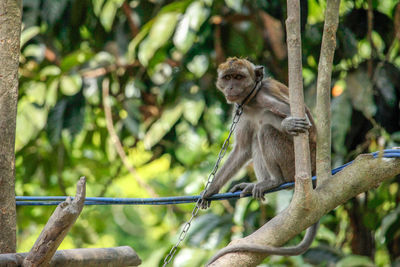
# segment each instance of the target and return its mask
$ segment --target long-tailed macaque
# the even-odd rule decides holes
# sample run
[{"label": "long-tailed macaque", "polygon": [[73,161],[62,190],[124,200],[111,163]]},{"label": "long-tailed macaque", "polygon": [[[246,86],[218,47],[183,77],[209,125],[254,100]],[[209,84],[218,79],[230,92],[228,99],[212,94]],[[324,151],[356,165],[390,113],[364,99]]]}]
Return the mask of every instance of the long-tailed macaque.
[{"label": "long-tailed macaque", "polygon": [[[231,192],[242,190],[241,196],[251,193],[254,198],[264,199],[264,192],[283,183],[293,181],[295,174],[293,136],[308,131],[309,135],[312,169],[312,173],[315,174],[316,130],[312,116],[308,108],[306,108],[306,118],[299,118],[291,117],[288,95],[288,88],[281,83],[271,78],[263,79],[263,66],[256,66],[246,59],[228,58],[226,62],[219,65],[218,70],[217,88],[224,94],[228,103],[243,104],[243,112],[235,131],[235,141],[234,146],[225,163],[218,172],[206,192],[202,194],[201,208],[206,209],[211,205],[206,199],[219,192],[222,187],[230,179],[247,163],[252,160],[258,183],[241,183],[231,188]],[[280,248],[260,246],[233,246],[226,248],[224,254],[235,251],[248,251],[282,255],[297,255],[306,251],[314,238],[317,228],[315,223],[307,232],[302,242],[297,247],[284,247]]]}]

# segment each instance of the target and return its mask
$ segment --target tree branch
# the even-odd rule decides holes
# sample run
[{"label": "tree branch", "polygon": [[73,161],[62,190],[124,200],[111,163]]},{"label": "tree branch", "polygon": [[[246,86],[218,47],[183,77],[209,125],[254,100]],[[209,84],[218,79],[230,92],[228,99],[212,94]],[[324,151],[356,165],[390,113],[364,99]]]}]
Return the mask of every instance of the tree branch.
[{"label": "tree branch", "polygon": [[331,0],[327,2],[325,13],[325,21],[320,56],[318,67],[317,90],[316,119],[317,136],[316,169],[319,185],[331,177],[331,114],[330,107],[331,95],[330,91],[331,87],[331,79],[332,65],[336,44],[336,33],[338,25],[339,10],[340,0]]},{"label": "tree branch", "polygon": [[72,200],[68,196],[67,200],[59,204],[47,223],[30,251],[23,262],[23,267],[49,266],[50,261],[57,249],[80,214],[84,206],[86,191],[86,180],[83,176],[77,183],[77,190],[76,197]]},{"label": "tree branch", "polygon": [[[253,244],[273,246],[281,246],[301,232],[319,220],[322,216],[353,197],[361,193],[377,187],[380,183],[397,175],[400,174],[400,159],[380,158],[373,158],[370,154],[365,154],[357,157],[354,162],[335,175],[330,178],[329,182],[320,185],[317,189],[313,190],[313,197],[309,203],[313,203],[311,208],[296,202],[302,200],[294,197],[289,207],[269,221],[259,229],[247,237],[232,241],[229,245],[238,244]],[[225,254],[209,266],[258,266],[267,255],[258,253],[244,252]]]},{"label": "tree branch", "polygon": [[[300,2],[297,0],[287,0],[287,10],[288,16],[286,21],[288,56],[289,82],[289,98],[290,102],[291,116],[305,118],[305,110],[303,89],[302,68],[301,36],[300,25]],[[308,132],[294,137],[295,167],[296,172],[295,179],[295,192],[299,190],[304,193],[312,191],[311,172],[311,166],[309,142]],[[297,183],[298,179],[306,179],[300,183],[302,184]]]}]

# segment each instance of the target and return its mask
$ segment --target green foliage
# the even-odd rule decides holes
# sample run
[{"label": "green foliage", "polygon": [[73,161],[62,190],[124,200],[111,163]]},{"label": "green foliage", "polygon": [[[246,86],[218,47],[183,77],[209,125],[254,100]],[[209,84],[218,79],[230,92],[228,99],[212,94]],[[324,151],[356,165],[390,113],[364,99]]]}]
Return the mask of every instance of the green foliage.
[{"label": "green foliage", "polygon": [[[241,56],[266,66],[267,74],[283,82],[287,82],[287,63],[284,39],[285,1],[199,0],[165,1],[109,0],[25,0],[21,45],[20,84],[16,144],[16,195],[73,195],[79,176],[87,176],[87,196],[130,197],[150,197],[150,193],[139,185],[118,156],[114,141],[108,130],[102,101],[103,79],[110,79],[110,102],[113,124],[129,161],[139,176],[161,196],[197,194],[201,191],[227,133],[230,120],[230,108],[215,87],[216,68],[219,59],[229,56]],[[372,1],[374,19],[371,44],[368,37],[367,18],[368,0],[341,0],[340,23],[333,72],[332,118],[333,164],[338,165],[353,159],[357,154],[400,145],[400,88],[399,23],[400,13],[397,0]],[[361,195],[323,217],[317,240],[305,255],[294,257],[273,256],[265,259],[264,266],[388,266],[400,257],[400,243],[399,178],[383,184],[377,189]],[[176,239],[183,223],[188,218],[194,205],[188,204],[178,208],[151,206],[86,207],[60,248],[131,245],[144,261],[144,266],[158,266]],[[200,266],[219,248],[234,238],[249,234],[286,207],[291,200],[291,190],[269,194],[263,205],[249,199],[213,204],[212,211],[200,212],[174,262],[174,266]],[[302,1],[302,27],[303,57],[306,100],[313,109],[325,1]],[[28,251],[53,210],[49,207],[19,207],[18,212],[19,251]],[[248,180],[247,176],[255,177],[250,167],[236,174],[236,182]],[[263,13],[271,15],[267,22]],[[297,244],[299,237],[289,243]]]}]

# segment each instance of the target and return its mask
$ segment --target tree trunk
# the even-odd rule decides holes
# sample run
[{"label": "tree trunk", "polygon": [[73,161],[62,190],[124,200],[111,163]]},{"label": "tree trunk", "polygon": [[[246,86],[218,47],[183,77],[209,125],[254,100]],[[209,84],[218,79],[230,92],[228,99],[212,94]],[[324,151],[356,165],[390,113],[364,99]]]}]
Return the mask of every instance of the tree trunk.
[{"label": "tree trunk", "polygon": [[21,0],[1,0],[0,5],[0,103],[0,230],[0,253],[12,253],[16,251],[16,217],[15,194],[15,142],[16,118],[18,91],[18,71],[20,51],[21,18],[22,6]]}]

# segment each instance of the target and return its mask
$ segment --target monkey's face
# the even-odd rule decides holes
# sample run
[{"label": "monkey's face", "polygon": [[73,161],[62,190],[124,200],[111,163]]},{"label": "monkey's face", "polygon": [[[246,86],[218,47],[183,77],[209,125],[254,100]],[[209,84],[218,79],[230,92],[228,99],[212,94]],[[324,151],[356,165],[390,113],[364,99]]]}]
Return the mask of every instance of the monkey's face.
[{"label": "monkey's face", "polygon": [[255,83],[254,74],[252,76],[248,68],[243,66],[244,67],[229,68],[224,70],[218,69],[218,79],[216,85],[218,89],[224,93],[225,97],[229,103],[239,103],[244,100],[246,96],[250,93],[253,88]]}]

